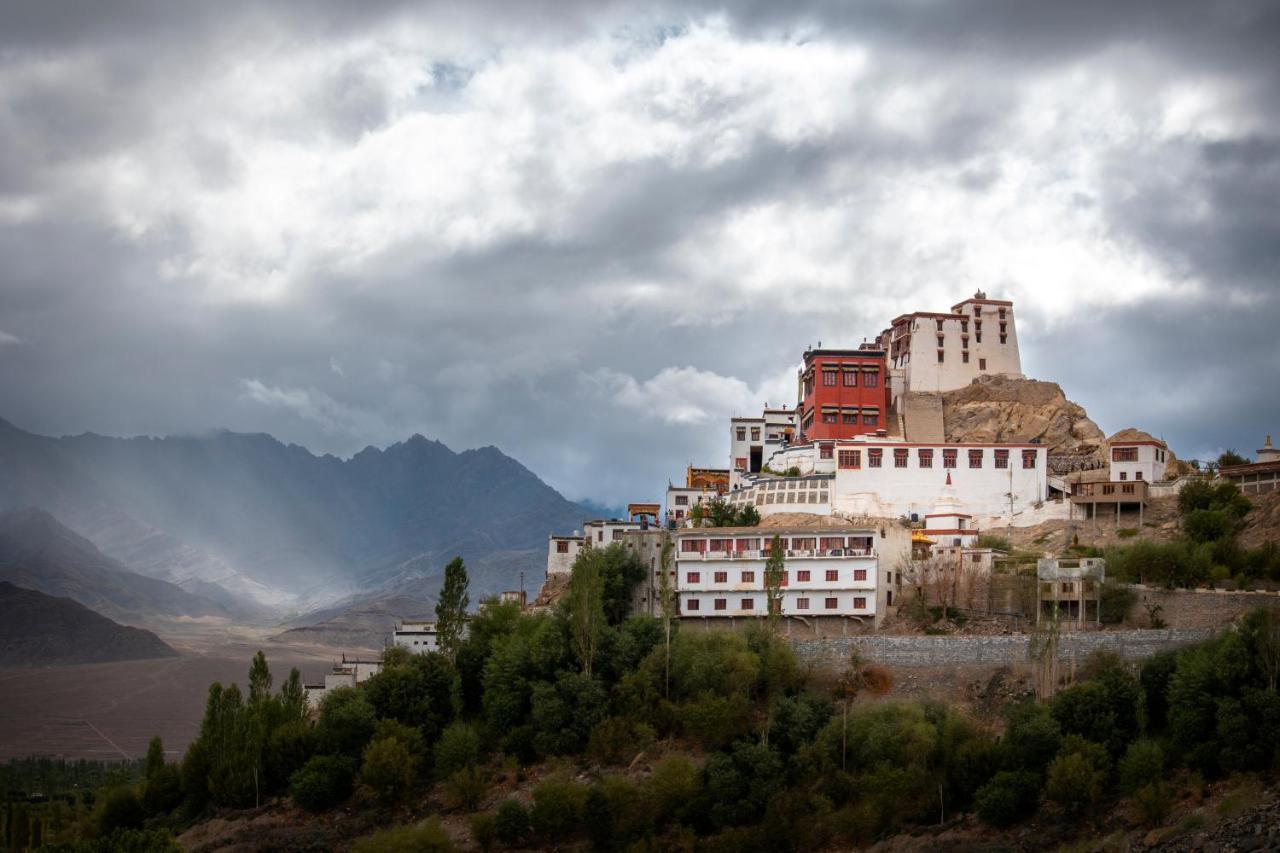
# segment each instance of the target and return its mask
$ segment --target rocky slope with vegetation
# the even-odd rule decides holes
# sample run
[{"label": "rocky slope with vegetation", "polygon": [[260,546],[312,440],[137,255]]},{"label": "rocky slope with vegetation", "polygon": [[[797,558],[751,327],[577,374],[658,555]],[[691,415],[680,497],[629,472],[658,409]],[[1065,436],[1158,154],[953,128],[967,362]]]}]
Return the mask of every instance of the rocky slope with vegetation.
[{"label": "rocky slope with vegetation", "polygon": [[1079,457],[1082,463],[1100,463],[1105,461],[1106,436],[1081,406],[1067,399],[1059,385],[1049,382],[993,375],[981,377],[968,386],[942,393],[945,439],[952,442],[1038,442],[1048,447],[1050,453]]}]

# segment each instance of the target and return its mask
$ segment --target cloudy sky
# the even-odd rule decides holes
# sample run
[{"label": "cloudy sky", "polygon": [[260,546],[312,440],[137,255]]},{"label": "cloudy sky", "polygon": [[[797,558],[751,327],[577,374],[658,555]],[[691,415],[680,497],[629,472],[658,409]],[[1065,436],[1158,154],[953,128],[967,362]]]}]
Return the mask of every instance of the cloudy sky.
[{"label": "cloudy sky", "polygon": [[1057,382],[1109,432],[1131,425],[1165,436],[1181,456],[1205,457],[1227,447],[1250,451],[1280,426],[1280,8],[1273,2],[881,2],[718,5],[584,2],[202,4],[9,1],[0,6],[0,416],[34,432],[168,435],[218,427],[262,432],[338,455],[423,433],[457,449],[495,443],[573,498],[650,499],[691,462],[725,464],[728,415],[794,399],[794,369],[806,344],[855,345],[905,310],[941,310],[978,289],[1016,300],[1025,371]]}]

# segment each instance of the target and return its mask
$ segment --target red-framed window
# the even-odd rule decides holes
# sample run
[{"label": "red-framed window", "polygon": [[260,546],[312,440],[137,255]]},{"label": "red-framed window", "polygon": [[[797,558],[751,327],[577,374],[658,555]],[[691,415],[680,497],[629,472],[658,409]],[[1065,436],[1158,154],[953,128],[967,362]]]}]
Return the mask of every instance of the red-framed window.
[{"label": "red-framed window", "polygon": [[993,451],[994,459],[994,467],[998,469],[1004,469],[1009,467],[1009,455],[1010,451],[1006,449],[997,449]]},{"label": "red-framed window", "polygon": [[838,421],[838,413],[833,411],[825,411],[821,413],[821,422],[825,424],[836,424]]},{"label": "red-framed window", "polygon": [[1022,450],[1022,461],[1024,469],[1031,469],[1036,467],[1037,450]]},{"label": "red-framed window", "polygon": [[808,582],[811,578],[811,574],[810,570],[797,570],[797,582]]},{"label": "red-framed window", "polygon": [[568,553],[569,547],[569,543],[566,541],[557,541],[557,553]]},{"label": "red-framed window", "polygon": [[838,372],[834,369],[823,369],[822,373],[823,377],[823,386],[832,387],[837,385]]},{"label": "red-framed window", "polygon": [[856,425],[858,421],[858,414],[855,412],[847,412],[842,412],[842,423],[847,424]]},{"label": "red-framed window", "polygon": [[727,599],[721,598],[716,598],[713,605],[715,611],[722,611],[727,609]]},{"label": "red-framed window", "polygon": [[830,569],[825,571],[825,580],[828,582],[834,582],[838,581],[838,577],[839,573],[838,570]]},{"label": "red-framed window", "polygon": [[822,550],[843,549],[845,545],[843,537],[821,537],[819,541],[819,546]]},{"label": "red-framed window", "polygon": [[867,599],[864,597],[854,597],[854,609],[866,609],[867,603]]},{"label": "red-framed window", "polygon": [[741,571],[741,583],[754,583],[755,579],[755,572],[750,570]]},{"label": "red-framed window", "polygon": [[980,449],[971,449],[968,451],[969,467],[972,469],[979,469],[983,467],[983,460],[984,452]]},{"label": "red-framed window", "polygon": [[878,448],[874,448],[867,451],[868,457],[868,467],[873,468],[878,468],[882,467],[883,457],[883,450]]},{"label": "red-framed window", "polygon": [[702,539],[686,539],[681,542],[681,551],[685,553],[701,553],[706,551],[706,541]]},{"label": "red-framed window", "polygon": [[714,574],[713,579],[715,583],[727,583],[727,571],[715,571]]},{"label": "red-framed window", "polygon": [[908,468],[908,450],[903,448],[894,449],[894,460],[895,468]]},{"label": "red-framed window", "polygon": [[840,468],[845,469],[855,469],[860,468],[861,455],[861,451],[857,450],[842,450],[839,451],[839,458],[838,463]]},{"label": "red-framed window", "polygon": [[845,387],[857,387],[857,372],[853,370],[845,370],[843,374],[843,383]]},{"label": "red-framed window", "polygon": [[747,465],[747,457],[736,457],[735,460],[735,469],[741,471],[746,469]]},{"label": "red-framed window", "polygon": [[865,372],[863,375],[863,387],[870,388],[878,387],[879,381],[879,372]]},{"label": "red-framed window", "polygon": [[825,599],[825,609],[832,610],[837,609],[838,605],[838,600],[834,597],[829,597]]},{"label": "red-framed window", "polygon": [[1119,462],[1134,462],[1138,461],[1138,447],[1116,447],[1112,449],[1112,460]]},{"label": "red-framed window", "polygon": [[829,459],[833,458],[833,446],[830,444],[820,444],[819,447],[820,459]]},{"label": "red-framed window", "polygon": [[686,582],[690,584],[695,584],[700,583],[700,572],[688,572],[686,575]]},{"label": "red-framed window", "polygon": [[956,468],[958,451],[955,449],[944,449],[942,453],[943,463],[943,468]]},{"label": "red-framed window", "polygon": [[808,610],[810,606],[810,599],[806,597],[796,598],[796,610]]},{"label": "red-framed window", "polygon": [[740,609],[745,610],[754,610],[754,599],[750,598],[742,598],[740,605]]},{"label": "red-framed window", "polygon": [[933,449],[922,449],[924,448],[918,450],[918,463],[920,468],[931,468],[933,463]]},{"label": "red-framed window", "polygon": [[864,413],[862,417],[864,426],[878,426],[878,414],[872,413]]},{"label": "red-framed window", "polygon": [[867,569],[855,569],[853,573],[853,577],[855,581],[865,581],[867,578]]},{"label": "red-framed window", "polygon": [[686,601],[686,611],[696,611],[700,609],[700,601],[697,599],[690,599]]}]

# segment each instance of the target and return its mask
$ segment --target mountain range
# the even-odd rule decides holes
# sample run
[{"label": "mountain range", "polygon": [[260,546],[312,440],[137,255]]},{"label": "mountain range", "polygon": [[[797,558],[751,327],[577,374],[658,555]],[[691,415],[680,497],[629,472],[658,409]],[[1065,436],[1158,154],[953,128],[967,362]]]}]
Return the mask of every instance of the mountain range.
[{"label": "mountain range", "polygon": [[0,666],[41,666],[171,657],[178,654],[150,631],[121,625],[66,597],[55,597],[0,581]]},{"label": "mountain range", "polygon": [[472,579],[472,597],[515,587],[520,570],[541,574],[548,534],[573,531],[594,509],[567,500],[514,459],[492,446],[458,452],[418,435],[384,449],[368,447],[348,459],[316,454],[266,435],[218,431],[198,436],[115,438],[92,434],[58,437],[35,435],[0,419],[0,511],[29,507],[43,509],[129,569],[179,586],[201,600],[230,609],[265,605],[298,613],[336,602],[353,602],[411,587],[419,601],[438,583],[444,563],[457,554],[466,559]]}]

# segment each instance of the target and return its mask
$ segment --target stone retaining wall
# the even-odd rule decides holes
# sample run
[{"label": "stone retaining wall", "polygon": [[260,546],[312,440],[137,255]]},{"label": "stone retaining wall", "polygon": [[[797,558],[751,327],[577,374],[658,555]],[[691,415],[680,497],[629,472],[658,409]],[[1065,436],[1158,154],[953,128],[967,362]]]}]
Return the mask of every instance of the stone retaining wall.
[{"label": "stone retaining wall", "polygon": [[[1026,635],[972,636],[901,636],[867,635],[863,636],[797,640],[792,643],[801,661],[825,667],[841,667],[855,648],[865,659],[890,667],[929,667],[963,665],[1019,665],[1028,663],[1030,637]],[[1182,628],[1159,630],[1096,631],[1062,634],[1059,645],[1059,659],[1083,661],[1091,651],[1110,648],[1130,660],[1142,659],[1162,650],[1198,642],[1215,635],[1219,628]]]},{"label": "stone retaining wall", "polygon": [[1160,588],[1134,585],[1130,588],[1135,594],[1135,602],[1127,617],[1128,623],[1141,625],[1148,621],[1146,604],[1160,604],[1160,617],[1170,628],[1208,628],[1225,626],[1241,616],[1261,606],[1280,607],[1280,595],[1274,592],[1229,592],[1213,590],[1168,590]]}]

